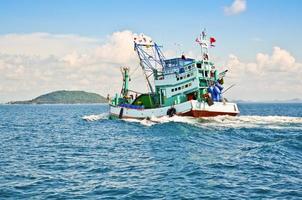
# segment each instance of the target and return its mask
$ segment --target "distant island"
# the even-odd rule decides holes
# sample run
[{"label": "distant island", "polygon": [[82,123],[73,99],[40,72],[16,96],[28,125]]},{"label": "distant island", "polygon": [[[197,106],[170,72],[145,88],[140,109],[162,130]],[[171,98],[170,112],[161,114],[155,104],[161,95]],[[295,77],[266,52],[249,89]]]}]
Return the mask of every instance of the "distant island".
[{"label": "distant island", "polygon": [[72,91],[60,90],[62,91],[57,91],[45,94],[37,97],[31,100],[21,101],[16,101],[8,102],[8,104],[77,104],[98,103],[106,103],[108,102],[106,98],[98,94],[82,91]]},{"label": "distant island", "polygon": [[281,100],[274,100],[260,101],[244,100],[232,100],[235,101],[237,103],[302,103],[302,99],[298,98],[293,98],[295,99]]}]

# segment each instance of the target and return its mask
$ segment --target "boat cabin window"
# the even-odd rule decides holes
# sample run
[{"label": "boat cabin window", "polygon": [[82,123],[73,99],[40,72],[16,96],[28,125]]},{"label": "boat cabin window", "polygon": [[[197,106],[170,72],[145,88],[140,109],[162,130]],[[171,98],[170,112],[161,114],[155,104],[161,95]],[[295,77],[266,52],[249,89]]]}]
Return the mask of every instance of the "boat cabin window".
[{"label": "boat cabin window", "polygon": [[197,68],[201,68],[201,63],[197,63]]},{"label": "boat cabin window", "polygon": [[178,87],[178,90],[181,90],[181,87]]},{"label": "boat cabin window", "polygon": [[179,71],[180,74],[185,72],[185,69],[184,68],[180,68]]},{"label": "boat cabin window", "polygon": [[205,77],[208,77],[208,71],[205,71]]}]

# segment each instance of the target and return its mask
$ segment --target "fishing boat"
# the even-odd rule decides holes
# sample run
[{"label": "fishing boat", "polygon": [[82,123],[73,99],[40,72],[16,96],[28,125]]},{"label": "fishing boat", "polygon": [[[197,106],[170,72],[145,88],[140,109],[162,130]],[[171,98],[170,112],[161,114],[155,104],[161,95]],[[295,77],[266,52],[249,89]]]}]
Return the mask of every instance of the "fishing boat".
[{"label": "fishing boat", "polygon": [[115,94],[114,98],[110,99],[109,108],[109,115],[111,119],[120,118],[149,119],[147,118],[167,116],[171,117],[175,115],[198,117],[212,117],[220,115],[228,115],[235,116],[239,114],[237,103],[229,102],[223,97],[223,93],[230,88],[224,89],[224,79],[228,70],[218,72],[209,55],[209,48],[213,47],[216,39],[212,37],[208,37],[205,31],[196,38],[196,42],[200,45],[201,51],[201,59],[187,58],[184,54],[176,58],[166,59],[161,49],[163,47],[158,45],[152,39],[142,34],[134,36],[134,47],[139,59],[141,68],[145,77],[149,91],[145,93],[140,93],[130,88],[130,77],[129,73],[130,69],[126,67],[121,68],[123,79],[123,84],[120,94]]}]

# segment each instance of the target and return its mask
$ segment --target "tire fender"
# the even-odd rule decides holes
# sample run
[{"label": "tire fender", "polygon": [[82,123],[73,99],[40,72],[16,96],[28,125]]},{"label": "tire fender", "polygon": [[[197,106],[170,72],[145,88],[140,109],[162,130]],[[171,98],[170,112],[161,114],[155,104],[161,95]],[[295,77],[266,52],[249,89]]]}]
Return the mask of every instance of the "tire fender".
[{"label": "tire fender", "polygon": [[174,116],[176,113],[176,109],[173,107],[169,108],[167,111],[167,115],[170,117]]}]

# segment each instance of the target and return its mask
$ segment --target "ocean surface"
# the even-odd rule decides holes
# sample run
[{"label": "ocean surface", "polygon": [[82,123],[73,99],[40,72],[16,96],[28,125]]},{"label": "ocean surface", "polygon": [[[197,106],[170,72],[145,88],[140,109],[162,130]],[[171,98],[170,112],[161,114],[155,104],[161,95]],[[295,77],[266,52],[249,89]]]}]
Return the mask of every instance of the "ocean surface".
[{"label": "ocean surface", "polygon": [[196,119],[185,117],[165,117],[148,120],[108,120],[108,105],[0,105],[0,199],[253,199],[302,199],[302,104],[238,104],[242,115],[238,117],[218,117],[206,119]]}]

